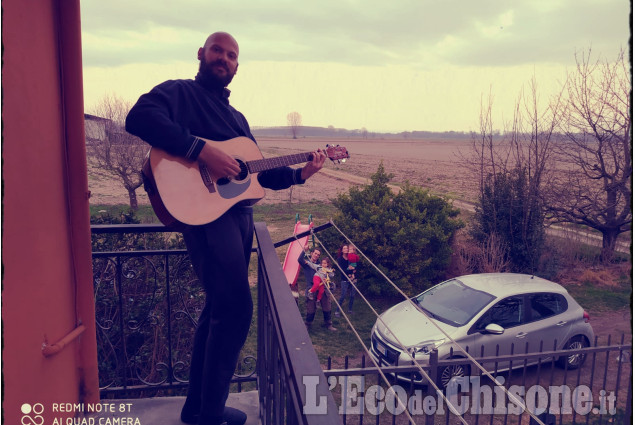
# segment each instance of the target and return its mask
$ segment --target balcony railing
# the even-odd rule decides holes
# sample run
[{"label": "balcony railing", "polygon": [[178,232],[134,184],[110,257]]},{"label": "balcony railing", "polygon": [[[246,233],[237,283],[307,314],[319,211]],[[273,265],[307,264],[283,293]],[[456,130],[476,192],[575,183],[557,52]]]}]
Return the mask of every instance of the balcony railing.
[{"label": "balcony railing", "polygon": [[272,241],[264,223],[256,223],[255,230],[258,247],[258,371],[260,410],[260,417],[262,425],[275,424],[336,424],[341,422],[337,409],[310,338],[284,275]]},{"label": "balcony railing", "polygon": [[[175,393],[187,387],[191,345],[197,319],[204,304],[204,296],[194,274],[185,248],[158,249],[111,250],[93,253],[93,262],[101,396],[122,398]],[[258,259],[258,299],[257,354],[244,357],[233,379],[240,391],[244,382],[257,381],[261,424],[335,424],[341,421],[311,341],[290,291],[272,241],[264,223],[255,223]],[[93,225],[93,236],[120,235],[168,234],[166,241],[173,239],[168,228],[158,225]],[[304,408],[314,399],[321,402],[314,410]],[[139,235],[135,245],[144,245],[146,241]],[[307,386],[306,377],[311,377]]]},{"label": "balcony railing", "polygon": [[[101,393],[103,397],[135,397],[143,390],[146,395],[149,391],[176,390],[187,386],[192,337],[198,316],[204,304],[204,296],[195,282],[195,277],[185,249],[136,249],[93,252],[93,269]],[[102,237],[108,234],[112,235],[111,239],[134,235],[143,240],[147,234],[157,235],[170,230],[161,226],[127,225],[92,226],[93,236]]]}]

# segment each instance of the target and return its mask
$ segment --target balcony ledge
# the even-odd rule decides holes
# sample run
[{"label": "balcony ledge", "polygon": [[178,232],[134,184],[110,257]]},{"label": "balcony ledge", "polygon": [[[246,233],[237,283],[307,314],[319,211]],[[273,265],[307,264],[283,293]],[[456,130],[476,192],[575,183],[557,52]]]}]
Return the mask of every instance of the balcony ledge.
[{"label": "balcony ledge", "polygon": [[[115,423],[123,425],[133,424],[184,425],[180,418],[180,412],[186,397],[154,397],[142,399],[124,399],[102,400],[102,404],[114,404],[116,410],[123,408],[124,412],[103,412],[97,417],[105,419],[94,423]],[[247,414],[248,418],[245,425],[259,425],[258,391],[248,391],[237,393],[230,393],[226,405],[241,410]],[[119,419],[115,421],[109,421],[105,418]]]}]

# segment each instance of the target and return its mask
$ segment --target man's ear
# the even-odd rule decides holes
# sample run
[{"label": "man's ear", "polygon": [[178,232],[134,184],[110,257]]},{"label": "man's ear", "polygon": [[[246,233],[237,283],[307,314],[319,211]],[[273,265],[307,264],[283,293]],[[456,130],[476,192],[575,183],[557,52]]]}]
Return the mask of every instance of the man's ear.
[{"label": "man's ear", "polygon": [[201,48],[203,47],[199,48],[197,56],[199,61],[200,60],[201,60],[203,56],[203,48]]}]

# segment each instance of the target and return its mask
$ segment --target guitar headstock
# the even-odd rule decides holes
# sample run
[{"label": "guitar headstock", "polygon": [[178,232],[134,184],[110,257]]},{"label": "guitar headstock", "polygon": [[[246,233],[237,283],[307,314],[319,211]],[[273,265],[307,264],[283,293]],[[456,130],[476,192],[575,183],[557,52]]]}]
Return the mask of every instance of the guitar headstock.
[{"label": "guitar headstock", "polygon": [[325,152],[328,158],[335,162],[340,162],[344,163],[350,157],[348,152],[346,148],[342,146],[336,145],[338,146],[328,145],[327,143],[326,147]]}]

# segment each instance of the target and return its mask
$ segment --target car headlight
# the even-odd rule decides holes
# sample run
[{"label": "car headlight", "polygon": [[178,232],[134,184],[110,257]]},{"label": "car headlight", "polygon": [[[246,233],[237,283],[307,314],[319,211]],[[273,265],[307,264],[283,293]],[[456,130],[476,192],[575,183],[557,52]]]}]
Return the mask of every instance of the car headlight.
[{"label": "car headlight", "polygon": [[419,344],[409,347],[409,352],[413,355],[417,353],[429,354],[433,350],[437,348],[447,341],[444,339],[440,339],[438,340],[433,340],[425,341]]}]

